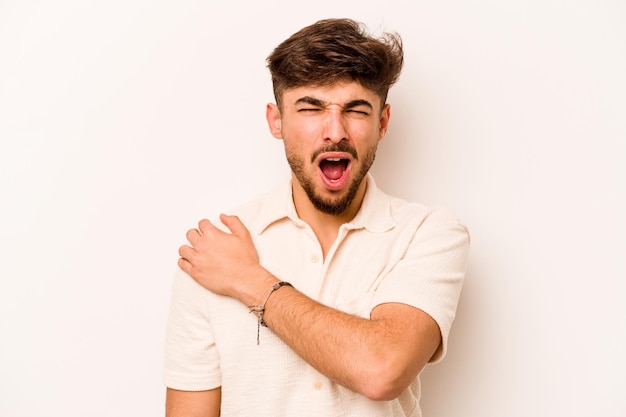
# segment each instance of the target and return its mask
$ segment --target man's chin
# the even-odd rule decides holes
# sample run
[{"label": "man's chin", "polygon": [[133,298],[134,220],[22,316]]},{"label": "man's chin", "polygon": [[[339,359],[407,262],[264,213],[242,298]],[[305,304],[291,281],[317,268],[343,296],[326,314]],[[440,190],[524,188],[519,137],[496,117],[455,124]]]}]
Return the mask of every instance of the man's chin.
[{"label": "man's chin", "polygon": [[355,197],[350,195],[349,190],[345,190],[329,190],[324,193],[316,193],[313,195],[309,195],[309,199],[317,210],[327,214],[336,215],[342,214],[348,209],[354,198]]}]

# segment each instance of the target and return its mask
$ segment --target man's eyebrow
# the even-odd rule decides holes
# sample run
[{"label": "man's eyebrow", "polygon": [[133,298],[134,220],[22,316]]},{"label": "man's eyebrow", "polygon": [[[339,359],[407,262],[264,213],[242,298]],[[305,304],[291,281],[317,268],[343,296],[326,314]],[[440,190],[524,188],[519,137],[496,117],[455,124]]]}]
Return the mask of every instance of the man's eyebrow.
[{"label": "man's eyebrow", "polygon": [[[319,99],[309,96],[305,96],[298,99],[295,103],[296,105],[301,104],[307,104],[319,107],[326,107],[327,103]],[[342,106],[341,107],[345,110],[354,108],[360,106],[365,106],[373,110],[373,106],[369,101],[362,99],[358,99],[349,102]]]},{"label": "man's eyebrow", "polygon": [[295,102],[296,105],[301,104],[307,104],[319,107],[323,107],[327,104],[326,103],[319,99],[314,98],[309,96],[305,96],[300,98]]},{"label": "man's eyebrow", "polygon": [[345,109],[349,109],[360,106],[365,106],[373,110],[373,106],[372,105],[369,101],[361,99],[357,99],[347,103],[342,107]]}]

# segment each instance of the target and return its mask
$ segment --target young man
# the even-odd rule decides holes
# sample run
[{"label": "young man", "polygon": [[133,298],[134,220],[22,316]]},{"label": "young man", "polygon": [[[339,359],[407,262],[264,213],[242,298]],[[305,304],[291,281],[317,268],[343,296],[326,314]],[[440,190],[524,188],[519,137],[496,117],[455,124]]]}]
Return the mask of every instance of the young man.
[{"label": "young man", "polygon": [[388,33],[379,39],[367,34],[359,23],[345,19],[329,19],[304,28],[279,45],[268,58],[276,102],[267,106],[266,115],[271,134],[283,142],[292,173],[288,182],[214,223],[204,220],[186,234],[189,244],[180,247],[179,271],[174,283],[166,346],[165,382],[167,388],[166,409],[167,417],[226,416],[421,416],[419,374],[427,363],[440,360],[445,355],[448,332],[453,321],[465,271],[469,241],[466,229],[444,208],[431,208],[390,197],[377,188],[369,173],[379,141],[385,136],[390,120],[390,106],[386,102],[388,89],[397,80],[404,60],[400,37]]}]

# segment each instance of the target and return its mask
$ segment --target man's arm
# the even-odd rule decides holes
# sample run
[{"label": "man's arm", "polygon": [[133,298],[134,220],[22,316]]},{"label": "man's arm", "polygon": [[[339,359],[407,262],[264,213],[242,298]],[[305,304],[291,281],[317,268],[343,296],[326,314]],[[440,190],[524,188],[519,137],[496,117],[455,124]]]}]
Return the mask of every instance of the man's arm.
[{"label": "man's arm", "polygon": [[373,400],[390,400],[400,395],[415,378],[436,351],[441,339],[439,328],[433,319],[421,310],[404,304],[394,303],[381,304],[374,309],[369,320],[335,310],[314,301],[290,287],[284,287],[269,298],[263,318],[269,328],[305,360],[323,374],[338,383]]},{"label": "man's arm", "polygon": [[[275,333],[307,362],[334,381],[372,399],[385,400],[397,397],[413,380],[436,351],[441,341],[440,331],[434,320],[420,309],[397,303],[381,304],[372,311],[370,319],[360,318],[323,305],[285,285],[272,294],[266,304],[265,322]],[[181,246],[179,266],[200,284],[216,293],[232,297],[249,306],[262,304],[270,288],[279,281],[259,264],[258,256],[246,227],[235,216],[221,216],[222,221],[233,233],[225,233],[206,220],[200,221],[199,230],[190,230],[186,236],[192,246]]]},{"label": "man's arm", "polygon": [[219,417],[220,413],[221,395],[221,388],[204,391],[181,391],[167,388],[166,397],[166,417]]}]

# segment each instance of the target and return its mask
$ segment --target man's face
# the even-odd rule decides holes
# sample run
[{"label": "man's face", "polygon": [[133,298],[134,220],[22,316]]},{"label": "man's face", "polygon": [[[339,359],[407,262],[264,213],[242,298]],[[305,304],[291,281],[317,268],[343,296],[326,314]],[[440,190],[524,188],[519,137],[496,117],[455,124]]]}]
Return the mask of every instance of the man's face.
[{"label": "man's face", "polygon": [[[338,215],[344,213],[357,198],[362,198],[365,185],[363,180],[374,160],[378,143],[386,133],[390,113],[388,104],[381,110],[381,101],[378,95],[355,82],[345,82],[329,86],[309,86],[290,89],[283,93],[281,110],[274,104],[268,105],[267,117],[271,132],[275,137],[283,140],[287,158],[295,178],[308,198],[318,210],[328,214]],[[294,187],[294,193],[300,190]]]}]

